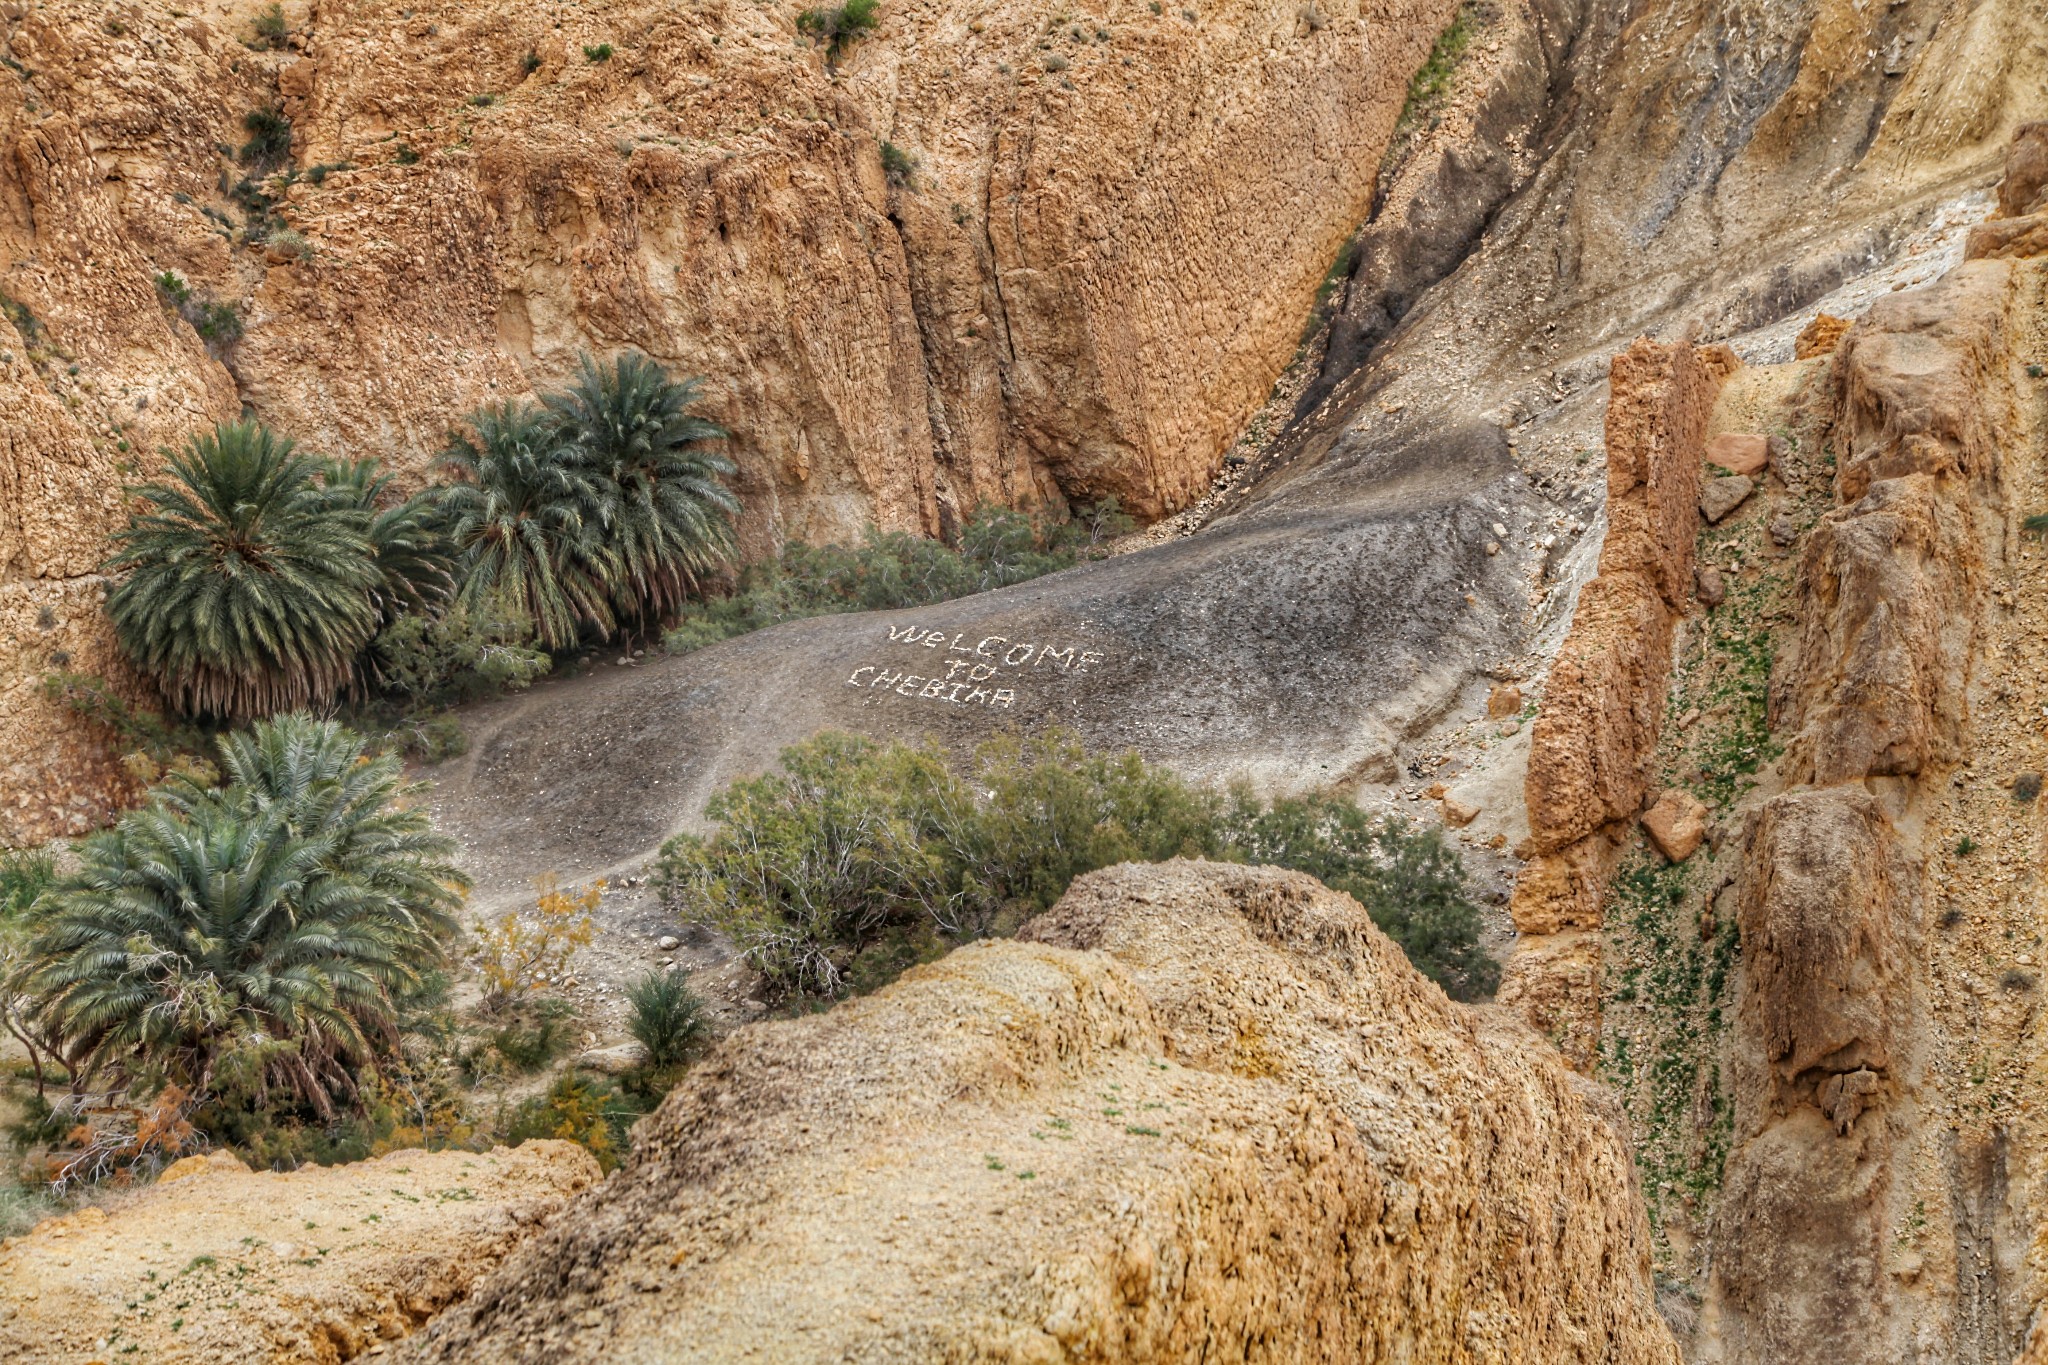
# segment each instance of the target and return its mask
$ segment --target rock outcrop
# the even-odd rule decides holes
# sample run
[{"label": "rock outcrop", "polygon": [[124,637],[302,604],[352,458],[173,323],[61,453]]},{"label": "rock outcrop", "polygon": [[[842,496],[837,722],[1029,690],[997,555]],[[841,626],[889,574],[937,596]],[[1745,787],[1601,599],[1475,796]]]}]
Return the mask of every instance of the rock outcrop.
[{"label": "rock outcrop", "polygon": [[1509,908],[1524,936],[1568,936],[1569,941],[1519,944],[1503,982],[1502,1002],[1520,1009],[1580,1066],[1590,1065],[1597,1027],[1598,931],[1605,885],[1620,847],[1609,831],[1644,809],[1669,674],[1671,630],[1693,593],[1700,491],[1708,416],[1722,378],[1722,359],[1685,341],[1664,344],[1641,338],[1613,360],[1607,420],[1608,529],[1594,578],[1583,587],[1532,730],[1525,794],[1530,833],[1521,851],[1531,859],[1518,879]]},{"label": "rock outcrop", "polygon": [[[2038,1055],[2033,973],[2008,966],[1993,987],[1972,973],[2042,936],[2032,893],[2014,894],[2014,856],[2033,843],[2017,783],[1994,790],[1979,764],[2012,741],[2016,767],[2037,763],[2036,670],[2014,639],[2033,635],[2012,584],[2035,576],[2013,490],[2039,486],[2043,415],[2022,364],[2047,325],[2040,264],[1979,258],[1924,289],[1883,297],[1841,339],[1833,360],[1835,505],[1806,538],[1796,641],[1774,673],[1773,722],[1788,739],[1778,789],[1750,810],[1733,898],[1742,949],[1728,1046],[1735,1120],[1696,1355],[1703,1361],[1885,1362],[1914,1358],[2012,1360],[2048,1301],[2039,1266],[2024,1260],[2042,1222],[2037,1161]],[[2024,168],[2040,134],[2026,129],[2011,164]]]},{"label": "rock outcrop", "polygon": [[[1228,443],[1286,365],[1321,276],[1360,217],[1411,73],[1455,7],[1446,0],[1352,0],[1278,9],[1242,0],[1053,21],[1025,3],[884,5],[879,29],[833,61],[796,30],[798,6],[675,8],[649,0],[530,4],[421,0],[288,4],[285,48],[249,42],[256,8],[64,0],[8,12],[0,106],[0,277],[8,320],[0,323],[0,625],[0,764],[10,782],[9,840],[75,833],[103,815],[111,778],[80,757],[76,722],[35,693],[52,668],[106,664],[94,574],[120,516],[120,483],[153,465],[157,448],[244,407],[326,455],[379,458],[417,482],[464,412],[564,378],[580,351],[636,347],[706,381],[705,411],[731,428],[750,556],[792,537],[856,536],[865,523],[941,534],[985,502],[1038,507],[1113,495],[1141,518],[1173,511],[1209,487]],[[290,121],[291,151],[267,166],[243,121],[266,108]]]},{"label": "rock outcrop", "polygon": [[827,1016],[751,1027],[726,1039],[639,1130],[628,1166],[498,1270],[470,1300],[414,1340],[413,1359],[462,1362],[651,1359],[1158,1361],[1199,1359],[1677,1361],[1651,1300],[1643,1216],[1626,1147],[1604,1099],[1513,1018],[1449,1004],[1348,899],[1297,873],[1190,862],[1093,873],[1014,941],[969,946]]},{"label": "rock outcrop", "polygon": [[587,1151],[567,1142],[543,1140],[486,1153],[401,1151],[362,1163],[282,1174],[250,1171],[230,1155],[188,1159],[168,1169],[158,1183],[106,1209],[92,1208],[51,1219],[0,1246],[0,1358],[50,1364],[129,1359],[211,1365],[286,1361],[328,1365],[378,1352],[463,1296],[517,1244],[600,1176]]}]

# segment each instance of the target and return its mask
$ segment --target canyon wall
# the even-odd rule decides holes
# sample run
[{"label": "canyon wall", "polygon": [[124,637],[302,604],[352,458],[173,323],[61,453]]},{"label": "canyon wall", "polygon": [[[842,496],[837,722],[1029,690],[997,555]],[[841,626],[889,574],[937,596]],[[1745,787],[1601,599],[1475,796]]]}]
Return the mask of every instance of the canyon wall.
[{"label": "canyon wall", "polygon": [[[885,3],[879,29],[834,60],[796,30],[798,6],[338,1],[287,4],[284,46],[254,44],[255,5],[65,2],[8,8],[0,99],[0,407],[14,416],[0,472],[0,764],[11,788],[2,836],[16,842],[89,827],[120,794],[122,775],[37,688],[56,667],[116,672],[96,610],[106,535],[122,519],[120,484],[152,468],[158,447],[246,408],[325,455],[379,457],[417,483],[464,412],[563,379],[581,352],[636,347],[705,380],[705,411],[732,429],[746,553],[763,556],[787,537],[848,537],[870,522],[940,535],[985,502],[1054,507],[1110,494],[1143,518],[1174,510],[1208,488],[1227,444],[1288,361],[1319,280],[1360,216],[1412,71],[1454,8],[1445,0],[1345,0],[1301,7],[1240,1],[1049,14],[1027,4]],[[291,120],[291,155],[268,177],[242,159],[248,113],[269,107]],[[183,302],[155,286],[165,271],[191,291]]]},{"label": "canyon wall", "polygon": [[1642,1204],[1611,1103],[1511,1015],[1450,1004],[1348,898],[1294,872],[1182,861],[1091,873],[1016,940],[972,945],[822,1016],[756,1025],[725,1038],[638,1130],[630,1162],[413,1341],[411,1359],[466,1362],[765,1357],[816,1360],[1196,1361],[1214,1359],[1673,1362],[1678,1356],[1653,1305]]}]

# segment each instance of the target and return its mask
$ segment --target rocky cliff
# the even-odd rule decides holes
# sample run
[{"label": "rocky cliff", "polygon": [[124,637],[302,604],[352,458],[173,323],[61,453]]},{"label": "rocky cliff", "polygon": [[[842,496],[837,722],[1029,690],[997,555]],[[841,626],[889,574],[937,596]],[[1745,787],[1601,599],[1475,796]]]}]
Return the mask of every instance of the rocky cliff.
[{"label": "rocky cliff", "polygon": [[401,1151],[367,1162],[290,1173],[252,1172],[229,1154],[189,1158],[170,1167],[155,1184],[103,1209],[94,1207],[48,1220],[0,1247],[0,1358],[39,1365],[129,1359],[211,1365],[227,1362],[285,1361],[323,1365],[375,1355],[463,1295],[513,1247],[598,1179],[597,1162],[571,1143],[543,1140],[486,1153]]},{"label": "rocky cliff", "polygon": [[[765,554],[785,537],[848,536],[869,522],[939,534],[986,501],[1033,506],[1112,495],[1144,518],[1171,511],[1207,488],[1227,445],[1289,358],[1317,283],[1360,216],[1409,77],[1452,10],[1447,0],[1348,0],[1299,6],[1221,2],[1052,13],[1024,4],[887,3],[877,32],[835,56],[798,34],[799,8],[603,4],[291,3],[281,42],[255,42],[256,5],[67,2],[6,10],[0,159],[0,405],[10,433],[0,464],[0,750],[12,795],[10,838],[78,831],[102,815],[119,779],[34,692],[52,666],[112,669],[94,607],[106,534],[121,518],[119,487],[165,444],[244,407],[328,455],[378,457],[417,481],[463,412],[563,377],[580,351],[636,347],[707,381],[707,412],[733,429],[748,553]],[[289,120],[289,148],[266,154],[244,122],[262,109]]]},{"label": "rocky cliff", "polygon": [[1113,1361],[1205,1360],[1676,1361],[1652,1300],[1642,1216],[1626,1145],[1605,1100],[1510,1015],[1450,1005],[1348,899],[1297,873],[1190,862],[1093,873],[1014,941],[971,946],[825,1016],[751,1027],[725,1040],[638,1130],[630,1163],[415,1342],[412,1359],[444,1361],[703,1359]]}]

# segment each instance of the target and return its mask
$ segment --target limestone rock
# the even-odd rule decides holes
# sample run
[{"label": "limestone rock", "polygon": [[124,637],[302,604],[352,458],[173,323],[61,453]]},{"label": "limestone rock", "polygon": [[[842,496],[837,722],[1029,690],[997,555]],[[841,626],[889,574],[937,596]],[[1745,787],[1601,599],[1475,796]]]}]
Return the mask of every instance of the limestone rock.
[{"label": "limestone rock", "polygon": [[1614,357],[1610,367],[1611,394],[1606,420],[1609,529],[1597,564],[1601,575],[1632,573],[1645,577],[1672,611],[1682,611],[1691,583],[1705,428],[1717,382],[1694,347],[1681,343],[1661,344],[1642,339]]},{"label": "limestone rock", "polygon": [[612,1076],[624,1075],[646,1064],[649,1058],[646,1048],[638,1042],[629,1042],[609,1047],[588,1049],[575,1058],[575,1065],[580,1068]]},{"label": "limestone rock", "polygon": [[1480,808],[1462,801],[1452,796],[1447,795],[1442,798],[1441,807],[1444,823],[1453,828],[1462,828],[1471,824],[1482,813]]},{"label": "limestone rock", "polygon": [[1684,862],[1699,846],[1705,838],[1707,813],[1706,807],[1695,797],[1681,789],[1672,788],[1666,790],[1641,818],[1641,824],[1660,852],[1672,863]]},{"label": "limestone rock", "polygon": [[1733,475],[1756,476],[1768,468],[1770,456],[1769,439],[1763,435],[1743,433],[1723,433],[1708,442],[1705,457],[1706,464],[1718,466]]},{"label": "limestone rock", "polygon": [[819,1017],[759,1024],[725,1038],[647,1121],[629,1163],[418,1339],[419,1360],[473,1362],[663,1358],[1190,1361],[1213,1358],[1217,1340],[1254,1341],[1274,1359],[1351,1362],[1405,1350],[1417,1359],[1459,1360],[1479,1338],[1504,1359],[1677,1362],[1652,1302],[1646,1233],[1627,1147],[1602,1094],[1571,1075],[1537,1036],[1500,1012],[1457,1007],[1415,972],[1354,902],[1296,873],[1191,862],[1114,868],[1082,878],[1017,940],[972,945]]},{"label": "limestone rock", "polygon": [[1486,702],[1487,718],[1497,720],[1519,715],[1523,705],[1523,696],[1519,687],[1511,683],[1499,683],[1490,689]]},{"label": "limestone rock", "polygon": [[[589,1152],[566,1141],[540,1140],[487,1152],[402,1150],[365,1162],[280,1173],[250,1171],[229,1155],[190,1158],[172,1167],[158,1182],[111,1206],[54,1218],[0,1248],[0,1284],[13,1314],[0,1313],[0,1358],[28,1361],[120,1359],[94,1354],[110,1336],[142,1347],[138,1359],[193,1365],[346,1360],[414,1330],[425,1318],[458,1299],[571,1196],[597,1183],[601,1174]],[[174,1281],[181,1301],[174,1312],[138,1312],[136,1306]]]},{"label": "limestone rock", "polygon": [[1972,229],[1966,241],[1965,255],[1967,259],[2032,257],[2048,253],[2048,122],[2034,122],[2018,129],[2008,150],[2004,175],[2000,183],[1997,214],[1989,221]]},{"label": "limestone rock", "polygon": [[1701,492],[1699,506],[1702,516],[1710,523],[1717,523],[1747,500],[1755,488],[1753,479],[1739,475],[1734,475],[1706,480]]},{"label": "limestone rock", "polygon": [[1789,547],[1797,539],[1798,529],[1789,513],[1780,512],[1771,519],[1768,528],[1768,533],[1773,544],[1781,548]]},{"label": "limestone rock", "polygon": [[1795,340],[1795,358],[1801,360],[1832,354],[1843,334],[1847,332],[1851,324],[1849,320],[1822,313],[1817,314],[1801,331]]}]

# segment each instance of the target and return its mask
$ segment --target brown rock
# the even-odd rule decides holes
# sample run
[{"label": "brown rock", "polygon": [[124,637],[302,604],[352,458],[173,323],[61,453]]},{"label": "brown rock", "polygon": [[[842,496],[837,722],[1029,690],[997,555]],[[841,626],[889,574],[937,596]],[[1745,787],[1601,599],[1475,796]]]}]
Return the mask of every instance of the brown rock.
[{"label": "brown rock", "polygon": [[1703,803],[1689,793],[1677,788],[1666,790],[1640,820],[1642,827],[1665,858],[1674,863],[1683,862],[1703,843],[1706,832],[1707,810]]},{"label": "brown rock", "polygon": [[1790,514],[1785,512],[1780,512],[1771,519],[1768,528],[1768,533],[1773,544],[1781,548],[1790,547],[1798,537],[1798,529]]},{"label": "brown rock", "polygon": [[1716,381],[1693,347],[1680,343],[1665,345],[1641,338],[1615,357],[1610,367],[1611,395],[1606,420],[1609,529],[1598,562],[1600,574],[1640,574],[1674,611],[1682,610],[1691,584],[1705,425],[1716,391]]},{"label": "brown rock", "polygon": [[1706,464],[1719,466],[1730,474],[1752,476],[1759,474],[1768,467],[1770,455],[1769,438],[1762,435],[1743,433],[1722,433],[1707,444],[1705,458]]},{"label": "brown rock", "polygon": [[1736,475],[1708,480],[1702,488],[1699,505],[1702,516],[1710,523],[1717,523],[1748,499],[1755,487],[1754,481],[1747,477]]},{"label": "brown rock", "polygon": [[1481,812],[1481,808],[1467,804],[1453,797],[1445,796],[1440,804],[1444,823],[1453,828],[1462,828],[1472,823]]},{"label": "brown rock", "polygon": [[1487,718],[1497,720],[1517,716],[1523,708],[1523,696],[1519,687],[1511,683],[1498,683],[1490,689],[1486,703]]},{"label": "brown rock", "polygon": [[1612,822],[1630,819],[1642,807],[1646,794],[1648,757],[1654,749],[1669,665],[1669,616],[1659,595],[1637,575],[1600,575],[1582,589],[1573,622],[1546,687],[1545,704],[1533,723],[1525,798],[1530,822],[1529,850],[1533,853],[1554,852]]},{"label": "brown rock", "polygon": [[[226,1153],[180,1161],[155,1184],[112,1206],[52,1218],[0,1250],[0,1280],[10,1312],[0,1312],[0,1358],[23,1361],[121,1359],[96,1353],[112,1335],[141,1349],[136,1359],[198,1365],[354,1359],[381,1341],[402,1337],[468,1290],[571,1196],[598,1183],[601,1172],[586,1149],[546,1138],[488,1152],[402,1150],[365,1162],[280,1173],[250,1171]],[[175,1280],[182,1300],[174,1312],[139,1315],[125,1308]]]},{"label": "brown rock", "polygon": [[1720,570],[1710,565],[1702,565],[1696,569],[1696,593],[1698,601],[1710,610],[1719,606],[1725,599],[1725,583]]},{"label": "brown rock", "polygon": [[1191,1361],[1212,1357],[1220,1333],[1292,1362],[1360,1361],[1397,1339],[1425,1361],[1462,1358],[1478,1320],[1506,1359],[1677,1362],[1652,1302],[1647,1235],[1626,1143],[1605,1100],[1568,1073],[1544,1041],[1497,1011],[1460,1008],[1414,971],[1354,902],[1295,872],[1180,861],[1090,873],[1016,939],[967,947],[825,1015],[753,1026],[725,1038],[639,1130],[633,1160],[422,1335],[419,1359],[470,1362],[514,1358],[551,1339],[561,1359],[694,1356],[829,1359]]},{"label": "brown rock", "polygon": [[1795,341],[1795,359],[1802,360],[1833,354],[1841,338],[1850,329],[1851,321],[1824,313],[1817,313],[1798,335]]},{"label": "brown rock", "polygon": [[1560,852],[1535,855],[1520,874],[1510,897],[1509,912],[1517,931],[1525,935],[1548,935],[1575,929],[1597,929],[1601,924],[1606,887],[1615,870],[1619,849],[1612,840],[1599,836],[1579,840]]}]

